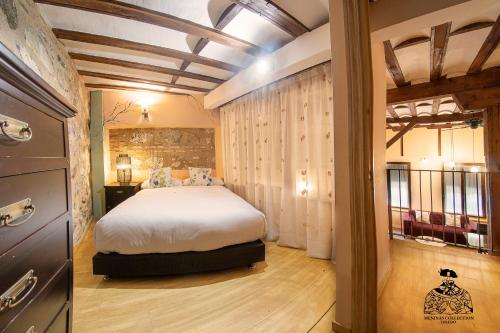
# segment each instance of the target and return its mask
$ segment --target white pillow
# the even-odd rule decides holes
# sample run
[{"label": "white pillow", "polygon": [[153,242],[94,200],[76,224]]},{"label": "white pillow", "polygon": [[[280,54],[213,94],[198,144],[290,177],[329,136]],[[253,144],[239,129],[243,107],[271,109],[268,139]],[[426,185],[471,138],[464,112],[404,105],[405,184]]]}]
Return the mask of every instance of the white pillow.
[{"label": "white pillow", "polygon": [[190,181],[190,185],[197,186],[208,186],[210,183],[211,171],[213,170],[210,168],[201,168],[189,167]]},{"label": "white pillow", "polygon": [[147,179],[141,183],[141,189],[147,189],[151,188],[149,183],[150,181],[149,177],[148,179]]},{"label": "white pillow", "polygon": [[171,186],[172,180],[172,170],[169,166],[165,168],[153,169],[150,172],[149,182],[150,188],[154,188],[167,187]]},{"label": "white pillow", "polygon": [[[183,185],[183,181],[180,179],[173,177],[171,178],[171,182],[169,186],[170,187],[182,186]],[[141,185],[141,189],[148,189],[152,188],[150,185],[150,180],[149,178],[144,181],[143,181]]]},{"label": "white pillow", "polygon": [[[215,177],[209,177],[208,179],[208,183],[205,185],[199,185],[202,186],[224,186],[224,183],[222,179]],[[193,184],[191,178],[187,178],[182,181],[183,186],[196,186],[196,184]]]},{"label": "white pillow", "polygon": [[183,181],[180,179],[173,177],[172,176],[171,186],[175,187],[178,186],[183,186]]}]

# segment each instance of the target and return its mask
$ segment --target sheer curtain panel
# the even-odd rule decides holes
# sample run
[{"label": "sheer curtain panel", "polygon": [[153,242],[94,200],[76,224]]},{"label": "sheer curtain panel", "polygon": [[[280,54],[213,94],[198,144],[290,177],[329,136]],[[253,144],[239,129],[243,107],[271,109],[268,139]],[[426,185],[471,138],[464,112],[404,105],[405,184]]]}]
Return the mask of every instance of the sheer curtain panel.
[{"label": "sheer curtain panel", "polygon": [[333,209],[333,104],[330,62],[310,69],[262,88],[221,107],[221,121],[224,149],[225,181],[228,187],[266,214],[267,222],[267,239],[277,241],[279,245],[305,249],[310,256],[320,258],[331,258],[332,250]]}]

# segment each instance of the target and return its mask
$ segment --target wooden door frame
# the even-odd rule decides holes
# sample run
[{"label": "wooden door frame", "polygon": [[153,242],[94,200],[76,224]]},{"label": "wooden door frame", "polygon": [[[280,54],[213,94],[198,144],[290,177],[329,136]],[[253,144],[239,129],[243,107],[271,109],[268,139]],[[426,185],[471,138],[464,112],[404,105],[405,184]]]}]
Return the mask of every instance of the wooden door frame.
[{"label": "wooden door frame", "polygon": [[331,43],[332,47],[332,63],[334,98],[334,133],[335,203],[334,207],[335,225],[335,254],[337,277],[335,318],[332,329],[336,332],[375,332],[377,328],[377,253],[374,205],[373,134],[373,92],[371,54],[371,45],[368,15],[368,1],[330,0]]}]

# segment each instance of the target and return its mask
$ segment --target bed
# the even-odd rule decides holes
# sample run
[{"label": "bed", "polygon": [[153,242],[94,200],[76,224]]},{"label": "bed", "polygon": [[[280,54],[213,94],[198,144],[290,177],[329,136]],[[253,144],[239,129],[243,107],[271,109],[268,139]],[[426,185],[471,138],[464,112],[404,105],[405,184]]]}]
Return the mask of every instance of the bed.
[{"label": "bed", "polygon": [[98,252],[93,259],[93,272],[97,275],[104,275],[109,277],[181,274],[217,270],[250,265],[265,259],[265,245],[260,239],[265,235],[265,218],[263,214],[241,198],[223,186],[177,186],[142,190],[116,207],[97,222],[94,233],[95,243]]}]

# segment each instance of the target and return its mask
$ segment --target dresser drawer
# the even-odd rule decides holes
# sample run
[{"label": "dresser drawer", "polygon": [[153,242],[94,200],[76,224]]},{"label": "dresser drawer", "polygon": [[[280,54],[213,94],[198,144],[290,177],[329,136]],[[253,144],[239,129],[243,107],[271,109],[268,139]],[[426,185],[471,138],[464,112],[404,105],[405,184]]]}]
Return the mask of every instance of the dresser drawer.
[{"label": "dresser drawer", "polygon": [[69,265],[66,265],[50,282],[40,293],[24,311],[17,316],[14,321],[10,323],[2,333],[23,333],[27,332],[40,333],[44,332],[48,329],[49,325],[57,330],[47,330],[51,332],[63,333],[68,331],[62,329],[63,326],[57,322],[58,327],[53,327],[59,318],[58,314],[65,306],[69,299],[68,289],[70,284],[70,278]]},{"label": "dresser drawer", "polygon": [[[1,104],[0,114],[28,124],[31,130],[31,140],[24,142],[18,142],[7,137],[0,131],[0,157],[65,157],[64,125],[64,121],[50,116],[28,105],[23,103],[0,90],[0,106]],[[9,129],[17,128],[14,121],[9,121]],[[7,130],[7,134],[14,134]]]},{"label": "dresser drawer", "polygon": [[[0,327],[4,327],[10,322],[24,309],[32,303],[35,297],[44,287],[58,270],[62,266],[66,263],[69,258],[69,221],[62,220],[51,223],[35,234],[5,253],[0,258],[0,295],[16,294],[15,290],[18,290],[16,300],[10,302],[11,306],[6,308],[0,312]],[[35,278],[26,283],[26,277],[30,272]],[[14,307],[13,303],[17,303]]]},{"label": "dresser drawer", "polygon": [[65,307],[57,316],[53,322],[50,326],[47,331],[47,333],[65,333],[70,331],[70,323],[71,325],[70,316],[70,312],[69,307]]},{"label": "dresser drawer", "polygon": [[25,199],[31,199],[31,204],[34,208],[33,212],[26,211],[24,215],[18,215],[19,219],[9,221],[13,224],[23,223],[17,226],[0,226],[0,253],[3,253],[56,218],[62,215],[68,211],[66,177],[66,169],[57,170],[0,178],[0,187],[2,194],[0,197],[0,208],[22,201],[18,207],[20,212],[26,202]]}]

